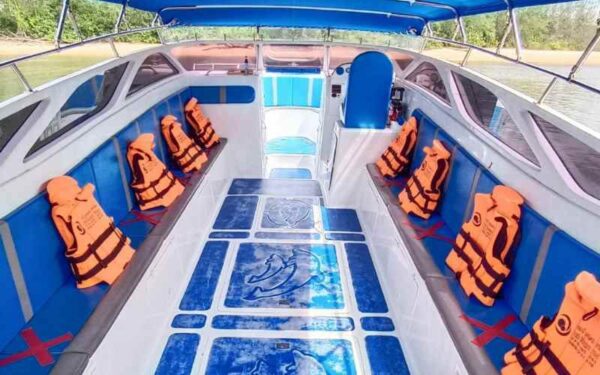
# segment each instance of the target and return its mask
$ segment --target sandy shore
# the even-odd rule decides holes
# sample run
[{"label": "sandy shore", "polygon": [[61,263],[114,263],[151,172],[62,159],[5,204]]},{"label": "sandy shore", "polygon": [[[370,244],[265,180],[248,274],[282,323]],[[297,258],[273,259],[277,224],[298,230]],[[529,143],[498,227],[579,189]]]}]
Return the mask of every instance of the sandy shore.
[{"label": "sandy shore", "polygon": [[[573,65],[581,55],[580,51],[527,50],[525,49],[523,60],[529,63],[541,65]],[[22,56],[54,48],[53,44],[48,42],[4,40],[0,39],[0,57],[9,57]],[[107,43],[102,42],[77,48],[69,51],[69,55],[87,57],[101,56],[111,52]],[[462,61],[465,54],[465,49],[450,48],[426,49],[426,54],[433,57],[444,59],[451,61]],[[150,44],[136,43],[119,43],[115,43],[120,54],[125,55],[139,50],[148,48],[154,46]],[[473,52],[468,60],[471,62],[502,62],[502,60],[481,52]],[[587,60],[586,65],[600,65],[600,52],[593,52]],[[513,58],[516,56],[514,49],[502,49],[502,54]]]},{"label": "sandy shore", "polygon": [[[55,48],[54,44],[49,42],[33,41],[20,41],[0,39],[0,56],[5,57],[10,57],[23,56],[39,52],[50,50]],[[91,57],[104,55],[110,51],[110,45],[106,42],[100,42],[86,45],[72,49],[67,53],[74,55],[78,55],[84,57]],[[152,44],[136,43],[124,43],[114,42],[120,54],[128,54],[140,50],[156,46]]]},{"label": "sandy shore", "polygon": [[[581,51],[565,51],[543,50],[525,50],[523,54],[523,61],[538,65],[572,65],[576,63],[582,53]],[[446,48],[426,50],[426,54],[433,57],[453,61],[460,61],[464,58],[466,49]],[[503,60],[479,51],[473,51],[469,58],[469,62],[502,62]],[[586,65],[600,65],[600,52],[593,52],[586,61]],[[509,57],[516,58],[516,54],[514,49],[502,49],[501,54]],[[489,50],[495,52],[495,48]]]}]

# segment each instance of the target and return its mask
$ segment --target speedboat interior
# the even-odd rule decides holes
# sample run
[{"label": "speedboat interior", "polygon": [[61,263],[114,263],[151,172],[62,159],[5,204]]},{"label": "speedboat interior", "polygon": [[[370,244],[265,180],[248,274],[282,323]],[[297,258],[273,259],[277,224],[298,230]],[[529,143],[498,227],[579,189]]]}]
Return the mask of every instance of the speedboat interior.
[{"label": "speedboat interior", "polygon": [[[567,86],[578,89],[591,107],[600,90],[577,78],[576,74],[600,40],[598,32],[567,75],[523,61],[517,9],[562,1],[540,0],[275,1],[109,0],[123,6],[113,34],[65,44],[60,37],[72,10],[65,0],[57,24],[57,48],[0,62],[0,69],[11,73],[24,89],[0,102],[0,374],[394,374],[600,374],[600,133],[550,99]],[[28,61],[77,50],[92,44],[111,48],[115,54],[107,59],[37,86],[20,69]],[[515,57],[470,44],[462,17],[501,10],[507,14],[506,36],[514,38]],[[538,98],[469,67],[474,54],[490,55],[511,68],[535,72],[547,81]],[[246,40],[201,40],[180,31],[201,27],[242,27],[251,27],[256,35]],[[119,50],[116,37],[150,30],[158,33],[162,43],[126,53]],[[332,36],[338,29],[392,34],[394,43],[336,42]],[[315,40],[270,40],[262,37],[264,28],[306,28],[320,32]],[[131,8],[156,13],[152,26],[127,30],[122,23]],[[426,46],[432,42],[454,47],[463,53],[458,60],[429,55]],[[456,20],[456,39],[444,39],[434,34],[432,23]]]}]

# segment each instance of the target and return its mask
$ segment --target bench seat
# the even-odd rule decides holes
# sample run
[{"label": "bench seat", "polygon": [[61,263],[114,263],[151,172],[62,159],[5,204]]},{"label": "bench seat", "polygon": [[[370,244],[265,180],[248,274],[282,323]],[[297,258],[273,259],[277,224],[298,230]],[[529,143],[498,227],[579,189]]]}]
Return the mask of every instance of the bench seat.
[{"label": "bench seat", "polygon": [[[565,284],[574,279],[579,272],[586,270],[600,278],[600,254],[586,247],[553,225],[525,203],[523,207],[519,236],[514,248],[515,256],[510,275],[494,305],[489,308],[472,297],[467,297],[453,274],[444,262],[461,226],[472,214],[473,198],[476,193],[489,193],[500,181],[481,165],[436,124],[421,111],[417,110],[413,114],[419,122],[419,131],[415,153],[408,173],[412,173],[421,163],[424,157],[423,147],[438,139],[452,152],[450,171],[443,190],[442,199],[437,211],[427,221],[408,214],[400,208],[397,197],[407,179],[406,175],[393,179],[383,178],[374,163],[367,165],[367,172],[373,185],[376,189],[429,292],[469,373],[496,373],[503,367],[503,355],[514,346],[516,340],[524,336],[531,328],[540,315],[553,316],[561,303]],[[487,335],[479,336],[489,328],[499,324],[506,335],[483,340]]]},{"label": "bench seat", "polygon": [[[127,144],[143,132],[152,132],[159,137],[159,119],[171,112],[182,119],[182,105],[192,95],[189,88],[160,102],[88,155],[67,174],[76,179],[80,186],[91,182],[95,187],[95,197],[108,215],[112,217],[117,225],[131,240],[136,254],[126,270],[112,286],[102,285],[79,290],[64,255],[64,244],[51,219],[51,209],[44,186],[39,194],[0,221],[0,279],[5,287],[0,296],[0,303],[7,307],[0,314],[3,323],[0,327],[0,374],[45,374],[58,367],[57,360],[63,353],[70,353],[64,362],[61,356],[59,373],[73,373],[74,368],[83,369],[87,361],[114,321],[189,201],[202,182],[203,178],[227,143],[226,139],[208,151],[208,159],[201,171],[185,176],[174,167],[162,142],[157,142],[155,153],[186,186],[184,193],[167,209],[156,209],[140,212],[129,186],[131,175],[126,157]],[[31,337],[37,338],[47,345],[47,351],[37,355],[28,348],[35,344]]]}]

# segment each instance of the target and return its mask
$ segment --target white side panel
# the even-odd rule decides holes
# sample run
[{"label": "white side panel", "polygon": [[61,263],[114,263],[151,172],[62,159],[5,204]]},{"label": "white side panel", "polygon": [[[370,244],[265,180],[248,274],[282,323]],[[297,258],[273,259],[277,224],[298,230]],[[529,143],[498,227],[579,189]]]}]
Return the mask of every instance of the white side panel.
[{"label": "white side panel", "polygon": [[302,108],[281,108],[273,107],[264,110],[265,140],[268,141],[277,138],[289,136],[308,138],[316,144],[318,143],[318,136],[320,121],[320,115],[318,110]]},{"label": "white side panel", "polygon": [[172,282],[174,277],[182,281],[188,280],[201,253],[198,248],[210,230],[222,195],[226,193],[235,165],[236,157],[234,148],[229,143],[225,148],[207,175],[185,211],[168,237],[115,322],[90,360],[85,373],[90,375],[111,374],[152,374],[155,368],[149,368],[158,354],[151,349],[159,350],[162,337],[159,333],[160,327],[169,327],[173,309],[178,303],[183,291],[175,289],[187,287],[186,282]]},{"label": "white side panel", "polygon": [[352,190],[355,204],[365,233],[370,240],[371,251],[384,289],[400,336],[404,353],[412,373],[417,374],[450,374],[454,375],[467,374],[466,370],[422,278],[420,276],[393,224],[387,210],[365,168],[361,168]]},{"label": "white side panel", "polygon": [[338,140],[335,157],[331,187],[327,194],[329,204],[333,206],[354,207],[356,204],[356,199],[354,187],[360,182],[360,171],[364,169],[366,164],[375,162],[381,155],[381,154],[396,136],[398,132],[388,129],[381,130],[365,129],[347,129],[337,125],[335,131],[338,136]]}]

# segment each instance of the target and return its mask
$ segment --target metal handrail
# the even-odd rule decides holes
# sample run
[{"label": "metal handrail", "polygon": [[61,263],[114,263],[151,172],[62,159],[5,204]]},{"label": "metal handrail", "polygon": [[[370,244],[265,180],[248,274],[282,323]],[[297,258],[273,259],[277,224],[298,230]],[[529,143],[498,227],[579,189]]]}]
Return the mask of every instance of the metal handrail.
[{"label": "metal handrail", "polygon": [[[430,40],[432,41],[451,44],[468,49],[466,54],[470,54],[470,50],[473,50],[487,54],[515,64],[520,65],[551,76],[554,78],[573,84],[579,87],[592,92],[596,94],[600,94],[600,89],[594,87],[574,79],[572,75],[566,76],[548,69],[529,63],[500,54],[490,50],[467,43],[439,37],[431,36],[423,36],[425,43]],[[467,62],[464,59],[462,65]]]},{"label": "metal handrail", "polygon": [[86,39],[82,41],[62,46],[49,50],[37,52],[29,55],[23,56],[0,62],[0,69],[15,64],[38,57],[71,49],[91,43],[108,40],[109,42],[115,38],[137,33],[163,29],[165,28],[172,27],[172,25],[167,25],[152,26],[139,28],[123,31],[116,33],[112,33],[90,38]]}]

